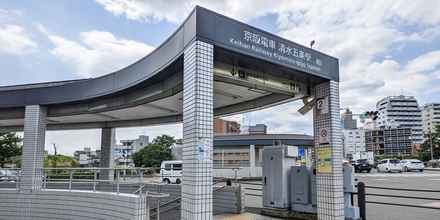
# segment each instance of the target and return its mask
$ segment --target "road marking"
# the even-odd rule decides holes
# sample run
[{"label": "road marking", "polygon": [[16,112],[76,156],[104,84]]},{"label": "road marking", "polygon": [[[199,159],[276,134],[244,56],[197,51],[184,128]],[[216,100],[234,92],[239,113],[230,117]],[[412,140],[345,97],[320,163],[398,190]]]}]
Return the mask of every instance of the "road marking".
[{"label": "road marking", "polygon": [[387,179],[375,179],[373,180],[380,181],[387,181]]},{"label": "road marking", "polygon": [[431,180],[436,181],[440,181],[440,179],[428,179]]}]

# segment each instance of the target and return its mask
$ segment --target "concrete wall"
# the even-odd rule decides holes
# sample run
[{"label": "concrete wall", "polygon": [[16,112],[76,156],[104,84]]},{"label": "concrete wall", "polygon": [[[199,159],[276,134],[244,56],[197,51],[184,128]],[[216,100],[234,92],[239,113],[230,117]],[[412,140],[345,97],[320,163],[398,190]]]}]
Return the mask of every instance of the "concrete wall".
[{"label": "concrete wall", "polygon": [[136,195],[124,194],[119,194],[104,192],[67,191],[63,190],[45,190],[29,192],[24,193],[9,189],[0,189],[0,219],[30,219],[34,220],[53,219],[74,219],[83,220],[100,219],[105,220],[112,219],[143,220],[145,215],[145,200]]}]

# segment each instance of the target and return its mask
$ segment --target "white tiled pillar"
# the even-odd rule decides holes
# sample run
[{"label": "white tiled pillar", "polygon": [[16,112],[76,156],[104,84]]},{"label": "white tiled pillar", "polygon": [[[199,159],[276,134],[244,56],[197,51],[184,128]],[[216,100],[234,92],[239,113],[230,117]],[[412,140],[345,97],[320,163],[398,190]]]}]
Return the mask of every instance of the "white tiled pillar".
[{"label": "white tiled pillar", "polygon": [[249,164],[250,172],[250,176],[252,177],[256,176],[256,172],[255,168],[256,170],[255,153],[255,145],[250,145],[249,148],[249,158],[250,166]]},{"label": "white tiled pillar", "polygon": [[42,184],[44,151],[45,140],[46,122],[46,118],[47,112],[46,108],[38,105],[25,106],[24,132],[22,154],[22,175],[20,185],[20,190],[37,190],[41,189]]},{"label": "white tiled pillar", "polygon": [[[103,168],[114,168],[114,145],[116,144],[115,135],[115,128],[102,128],[101,137],[101,150],[100,167]],[[114,172],[111,170],[101,170],[100,172],[99,179],[104,180],[113,180],[114,178]]]},{"label": "white tiled pillar", "polygon": [[[315,107],[314,112],[315,157],[317,164],[317,196],[318,220],[344,220],[344,214],[343,180],[342,165],[342,139],[340,119],[339,87],[339,83],[334,81],[330,81],[325,83],[320,84],[315,87],[315,97],[318,99],[329,100],[322,103],[320,111],[317,103]],[[330,155],[331,160],[330,164],[325,164],[319,169],[318,165],[320,160],[330,159],[325,155]],[[319,133],[328,131],[327,139]]]},{"label": "white tiled pillar", "polygon": [[212,156],[213,134],[213,45],[199,41],[195,41],[184,50],[184,79],[183,102],[183,171],[182,192],[181,219],[186,220],[213,220],[212,203]]}]

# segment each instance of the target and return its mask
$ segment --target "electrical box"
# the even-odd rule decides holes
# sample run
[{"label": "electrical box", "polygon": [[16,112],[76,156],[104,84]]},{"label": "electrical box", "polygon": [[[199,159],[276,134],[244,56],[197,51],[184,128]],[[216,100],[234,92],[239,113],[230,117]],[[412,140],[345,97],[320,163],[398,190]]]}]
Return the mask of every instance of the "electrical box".
[{"label": "electrical box", "polygon": [[357,183],[354,178],[353,173],[353,167],[349,165],[343,165],[343,179],[344,201],[344,212],[346,219],[360,219],[360,215],[359,208],[352,205],[351,193],[355,193],[357,191],[356,187]]},{"label": "electrical box", "polygon": [[268,146],[264,147],[263,152],[263,206],[273,208],[289,208],[290,204],[289,193],[289,175],[291,167],[296,164],[296,159],[292,157],[287,157],[287,146],[282,145],[280,146]]},{"label": "electrical box", "polygon": [[[316,184],[312,184],[312,176],[315,180],[313,173],[305,166],[294,166],[291,171],[290,180],[290,184],[291,188],[290,193],[291,210],[294,211],[299,212],[316,213],[316,198],[313,197],[316,196]],[[315,201],[314,205],[312,201]]]}]

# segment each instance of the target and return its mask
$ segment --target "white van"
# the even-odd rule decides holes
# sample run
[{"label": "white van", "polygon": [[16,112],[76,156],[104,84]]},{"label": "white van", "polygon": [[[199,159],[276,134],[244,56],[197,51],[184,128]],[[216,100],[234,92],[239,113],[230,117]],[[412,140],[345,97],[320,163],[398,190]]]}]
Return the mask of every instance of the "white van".
[{"label": "white van", "polygon": [[168,184],[173,183],[180,184],[182,179],[182,161],[178,161],[177,160],[173,161],[163,161],[161,164],[160,174],[161,176],[161,181]]},{"label": "white van", "polygon": [[400,163],[400,160],[396,159],[383,159],[385,160],[381,160],[377,166],[377,171],[380,172],[391,172],[395,171],[398,172],[402,172],[402,167]]}]

